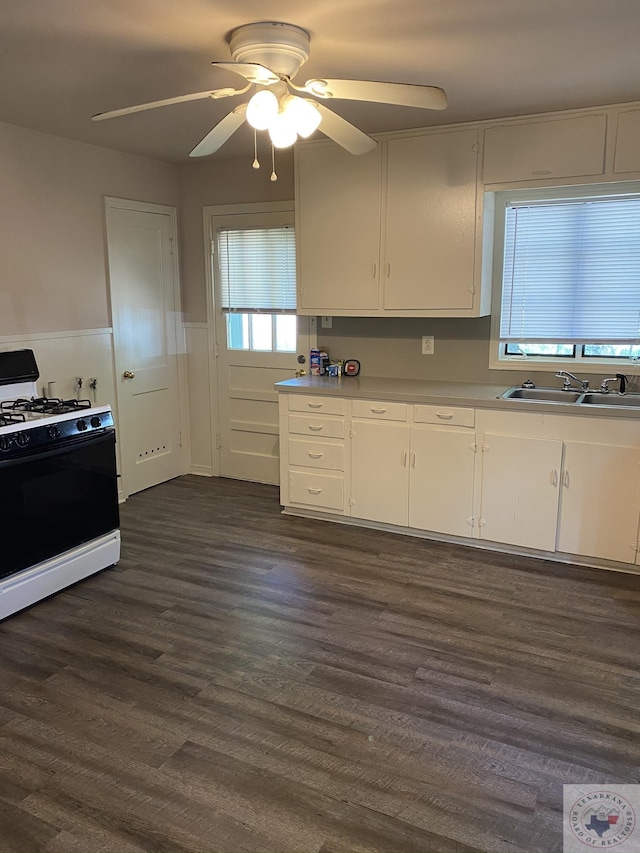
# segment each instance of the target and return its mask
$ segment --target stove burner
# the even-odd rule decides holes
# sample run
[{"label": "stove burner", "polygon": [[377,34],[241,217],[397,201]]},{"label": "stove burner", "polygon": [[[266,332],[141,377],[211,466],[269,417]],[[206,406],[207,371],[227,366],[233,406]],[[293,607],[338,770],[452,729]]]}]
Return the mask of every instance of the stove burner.
[{"label": "stove burner", "polygon": [[73,399],[65,400],[58,398],[49,398],[43,397],[34,399],[19,398],[15,400],[1,402],[0,406],[3,416],[7,410],[22,412],[34,412],[44,414],[61,414],[91,408],[93,405],[90,400],[81,400]]},{"label": "stove burner", "polygon": [[18,423],[25,422],[25,418],[24,414],[18,413],[9,412],[3,411],[5,412],[0,412],[0,426],[7,426]]}]

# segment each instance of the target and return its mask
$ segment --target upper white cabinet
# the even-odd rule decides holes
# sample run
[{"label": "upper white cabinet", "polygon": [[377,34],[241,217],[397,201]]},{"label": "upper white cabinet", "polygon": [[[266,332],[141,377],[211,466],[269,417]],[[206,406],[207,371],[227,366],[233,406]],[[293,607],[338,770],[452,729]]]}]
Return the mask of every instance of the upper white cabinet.
[{"label": "upper white cabinet", "polygon": [[381,197],[381,152],[379,148],[365,155],[355,156],[336,146],[301,147],[296,153],[296,229],[298,268],[298,312],[304,314],[319,314],[377,312],[379,301],[379,269]]},{"label": "upper white cabinet", "polygon": [[616,141],[613,171],[617,174],[628,172],[640,172],[640,109],[620,111],[618,116]]},{"label": "upper white cabinet", "polygon": [[483,184],[503,183],[562,177],[571,177],[603,175],[605,163],[605,145],[607,118],[606,114],[588,114],[590,115],[508,124],[488,128],[485,132],[484,147]]},{"label": "upper white cabinet", "polygon": [[481,212],[477,196],[478,133],[477,129],[420,133],[383,140],[376,151],[362,156],[352,156],[333,144],[314,143],[296,148],[296,224],[298,255],[298,313],[358,316],[478,316],[489,313],[489,296],[480,289]]},{"label": "upper white cabinet", "polygon": [[465,310],[472,313],[474,306],[474,276],[476,252],[476,194],[478,147],[478,134],[476,130],[428,134],[388,140],[386,215],[384,221],[383,307],[397,313],[405,309],[446,312]]}]

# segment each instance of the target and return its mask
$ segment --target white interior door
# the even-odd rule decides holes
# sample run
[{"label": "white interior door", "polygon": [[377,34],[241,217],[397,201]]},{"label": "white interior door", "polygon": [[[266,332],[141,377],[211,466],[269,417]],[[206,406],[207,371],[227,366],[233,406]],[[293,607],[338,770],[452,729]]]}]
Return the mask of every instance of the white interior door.
[{"label": "white interior door", "polygon": [[118,411],[118,433],[124,493],[128,495],[185,473],[187,461],[182,439],[178,360],[178,334],[179,302],[176,249],[176,224],[174,208],[107,198],[106,204],[109,271]]},{"label": "white interior door", "polygon": [[[209,216],[209,235],[212,251],[213,306],[217,387],[216,409],[217,415],[216,443],[220,476],[274,484],[279,483],[278,397],[273,385],[277,382],[294,377],[297,370],[308,371],[308,356],[311,343],[311,328],[316,319],[291,314],[247,313],[224,313],[222,306],[216,237],[221,228],[239,228],[293,226],[293,205],[279,204],[261,211],[247,212],[245,205],[237,206],[238,212],[215,213]],[[304,364],[297,360],[304,357]]]}]

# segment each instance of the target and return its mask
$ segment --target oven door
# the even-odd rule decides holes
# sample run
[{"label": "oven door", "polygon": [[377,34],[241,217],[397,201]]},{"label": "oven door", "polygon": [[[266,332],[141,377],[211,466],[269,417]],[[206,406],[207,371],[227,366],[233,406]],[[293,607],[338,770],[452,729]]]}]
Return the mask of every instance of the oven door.
[{"label": "oven door", "polygon": [[0,578],[6,577],[42,562],[117,529],[119,525],[114,429],[66,441],[54,448],[0,461],[0,494],[3,498],[0,513]]}]

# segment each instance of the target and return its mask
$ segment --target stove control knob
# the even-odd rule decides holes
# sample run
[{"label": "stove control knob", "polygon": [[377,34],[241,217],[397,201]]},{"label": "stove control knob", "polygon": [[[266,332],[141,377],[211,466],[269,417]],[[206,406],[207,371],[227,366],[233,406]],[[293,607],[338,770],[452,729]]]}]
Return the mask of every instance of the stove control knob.
[{"label": "stove control knob", "polygon": [[85,420],[84,419],[80,419],[76,424],[78,431],[82,432],[87,430],[87,424]]},{"label": "stove control knob", "polygon": [[0,451],[6,452],[10,450],[12,442],[10,437],[5,435],[6,436],[0,436]]},{"label": "stove control knob", "polygon": [[28,445],[30,437],[26,431],[22,431],[24,432],[19,432],[16,436],[16,444],[21,447],[24,447]]},{"label": "stove control knob", "polygon": [[50,439],[54,439],[58,438],[61,434],[59,427],[55,425],[52,425],[47,428],[47,434]]},{"label": "stove control knob", "polygon": [[101,425],[101,421],[100,417],[94,415],[91,419],[91,426],[94,428],[99,428]]}]

